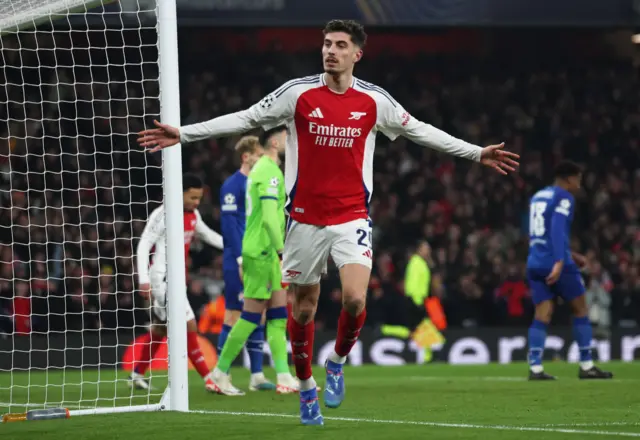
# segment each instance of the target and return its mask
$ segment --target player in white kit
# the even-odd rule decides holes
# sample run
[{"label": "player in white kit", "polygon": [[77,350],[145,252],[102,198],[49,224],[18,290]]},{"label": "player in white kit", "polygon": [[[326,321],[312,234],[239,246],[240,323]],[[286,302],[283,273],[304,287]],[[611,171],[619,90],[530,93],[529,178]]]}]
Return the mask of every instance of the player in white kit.
[{"label": "player in white kit", "polygon": [[300,412],[302,424],[322,424],[315,383],[311,373],[315,313],[320,293],[319,280],[330,254],[338,267],[342,284],[343,308],[339,319],[336,346],[327,363],[327,382],[324,395],[325,406],[337,408],[344,400],[344,382],[342,367],[357,338],[366,318],[365,301],[372,263],[371,225],[367,210],[372,192],[375,139],[380,131],[392,140],[401,135],[417,144],[481,163],[503,174],[516,169],[518,155],[503,150],[504,144],[481,147],[465,142],[414,118],[383,89],[352,76],[354,65],[362,58],[366,37],[363,27],[354,21],[333,20],[324,28],[323,53],[324,74],[291,80],[248,109],[204,122],[178,128],[155,122],[156,128],[141,132],[138,142],[154,151],[177,144],[241,133],[260,126],[266,129],[283,124],[287,126],[288,132],[285,162],[285,183],[288,199],[287,208],[289,219],[283,258],[283,280],[294,287],[293,317],[289,328],[297,377],[301,380]]},{"label": "player in white kit", "polygon": [[[139,285],[142,295],[152,299],[152,323],[150,331],[139,341],[143,346],[139,359],[135,361],[130,380],[131,387],[142,389],[149,389],[149,382],[145,377],[145,373],[166,334],[167,307],[166,258],[166,234],[164,204],[154,210],[149,217],[137,247],[136,257]],[[221,250],[223,246],[223,239],[218,233],[210,229],[202,219],[198,209],[203,193],[202,182],[197,176],[186,173],[183,177],[183,213],[185,258],[187,258],[193,237],[197,235],[205,242],[211,246]],[[199,347],[195,315],[188,301],[186,301],[187,353],[192,364],[205,381],[205,388],[213,393],[214,387],[209,377],[209,369]],[[153,260],[149,268],[150,256],[153,249]],[[181,294],[186,295],[186,286]]]}]

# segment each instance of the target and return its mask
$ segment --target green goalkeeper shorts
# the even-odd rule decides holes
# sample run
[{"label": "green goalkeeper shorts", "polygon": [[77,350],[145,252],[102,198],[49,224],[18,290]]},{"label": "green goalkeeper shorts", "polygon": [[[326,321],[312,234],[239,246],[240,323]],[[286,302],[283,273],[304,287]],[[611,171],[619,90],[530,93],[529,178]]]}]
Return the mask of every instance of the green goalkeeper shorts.
[{"label": "green goalkeeper shorts", "polygon": [[270,300],[273,291],[281,290],[282,278],[280,260],[275,254],[272,258],[258,259],[243,256],[242,265],[243,272],[244,298],[260,300]]}]

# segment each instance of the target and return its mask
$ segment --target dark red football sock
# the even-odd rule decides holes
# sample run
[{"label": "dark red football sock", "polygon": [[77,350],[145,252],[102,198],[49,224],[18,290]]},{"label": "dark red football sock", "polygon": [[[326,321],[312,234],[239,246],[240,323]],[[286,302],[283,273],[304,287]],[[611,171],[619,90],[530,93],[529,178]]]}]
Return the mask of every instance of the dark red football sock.
[{"label": "dark red football sock", "polygon": [[366,309],[363,310],[358,316],[354,317],[348,313],[345,309],[342,309],[338,322],[337,337],[335,347],[335,352],[340,356],[347,356],[356,342],[366,319]]},{"label": "dark red football sock", "polygon": [[187,346],[188,356],[191,362],[202,378],[206,377],[209,373],[209,369],[207,366],[206,361],[200,349],[198,341],[198,336],[197,332],[187,332]]},{"label": "dark red football sock", "polygon": [[152,359],[154,358],[162,342],[162,337],[157,336],[151,332],[149,332],[142,336],[138,343],[142,344],[142,349],[140,353],[140,358],[135,362],[133,371],[139,374],[144,375],[149,367]]},{"label": "dark red football sock", "polygon": [[313,321],[305,325],[300,324],[294,319],[289,319],[289,330],[292,348],[292,356],[296,371],[296,375],[298,379],[303,380],[309,379],[312,375],[312,361],[314,337],[315,326]]}]

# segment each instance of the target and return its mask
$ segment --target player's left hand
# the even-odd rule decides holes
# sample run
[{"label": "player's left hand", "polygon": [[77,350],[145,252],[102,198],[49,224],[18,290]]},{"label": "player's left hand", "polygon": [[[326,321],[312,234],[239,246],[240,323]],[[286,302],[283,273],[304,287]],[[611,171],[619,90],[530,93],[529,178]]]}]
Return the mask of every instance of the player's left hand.
[{"label": "player's left hand", "polygon": [[551,272],[546,278],[546,283],[550,286],[556,283],[559,279],[562,273],[563,267],[563,261],[559,261],[554,264],[554,265]]},{"label": "player's left hand", "polygon": [[503,143],[488,146],[482,149],[480,162],[484,165],[492,168],[501,174],[506,175],[510,172],[514,172],[519,165],[518,159],[521,157],[515,153],[503,150],[504,146],[504,141]]}]

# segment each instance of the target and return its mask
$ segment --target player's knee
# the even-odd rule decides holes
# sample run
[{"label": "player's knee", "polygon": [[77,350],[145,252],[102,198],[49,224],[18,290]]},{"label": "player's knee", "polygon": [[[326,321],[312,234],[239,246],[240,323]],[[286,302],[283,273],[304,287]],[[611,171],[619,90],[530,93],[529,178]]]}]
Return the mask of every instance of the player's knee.
[{"label": "player's knee", "polygon": [[549,323],[552,317],[553,311],[553,303],[550,301],[544,301],[536,306],[535,311],[535,319],[541,322]]},{"label": "player's knee", "polygon": [[573,314],[574,316],[579,318],[582,317],[586,317],[588,314],[588,307],[584,295],[580,296],[581,297],[576,298],[570,303],[572,308]]},{"label": "player's knee", "polygon": [[240,316],[241,312],[240,310],[227,310],[229,309],[225,310],[224,321],[223,319],[224,324],[231,327],[235,325],[238,320]]},{"label": "player's knee", "polygon": [[307,324],[314,320],[315,315],[317,306],[317,303],[310,298],[298,298],[293,307],[293,316],[296,321],[301,324]]},{"label": "player's knee", "polygon": [[319,297],[319,285],[312,285],[306,286],[294,285],[293,317],[299,324],[306,324],[310,322],[314,319]]},{"label": "player's knee", "polygon": [[365,308],[366,304],[366,294],[364,294],[353,292],[349,292],[345,290],[343,293],[343,307],[350,315],[355,316],[359,315]]},{"label": "player's knee", "polygon": [[303,302],[299,302],[297,306],[293,308],[294,319],[299,323],[304,325],[314,320],[316,308],[314,304],[308,301]]}]

